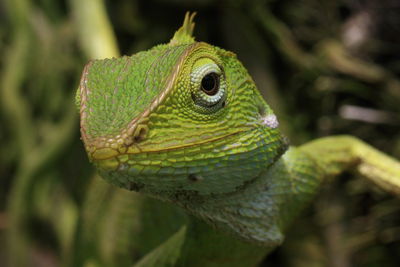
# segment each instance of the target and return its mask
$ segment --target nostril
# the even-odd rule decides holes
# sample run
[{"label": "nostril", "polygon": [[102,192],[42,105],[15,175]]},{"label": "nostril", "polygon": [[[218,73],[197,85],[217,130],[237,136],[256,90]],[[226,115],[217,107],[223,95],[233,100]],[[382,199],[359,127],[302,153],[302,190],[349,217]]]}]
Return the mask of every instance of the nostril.
[{"label": "nostril", "polygon": [[142,141],[146,138],[148,131],[148,127],[146,125],[140,124],[139,124],[135,130],[133,136],[133,141],[137,143]]}]

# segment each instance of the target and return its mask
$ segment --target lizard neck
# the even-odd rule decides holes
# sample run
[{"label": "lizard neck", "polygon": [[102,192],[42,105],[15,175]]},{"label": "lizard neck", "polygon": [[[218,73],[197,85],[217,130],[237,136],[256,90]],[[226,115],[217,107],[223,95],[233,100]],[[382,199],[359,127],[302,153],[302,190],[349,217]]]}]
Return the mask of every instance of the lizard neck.
[{"label": "lizard neck", "polygon": [[172,200],[191,214],[203,220],[215,228],[232,234],[245,241],[266,246],[277,246],[281,244],[284,238],[279,220],[279,210],[274,196],[277,191],[274,187],[275,186],[276,170],[285,168],[285,161],[281,158],[268,169],[258,175],[257,177],[238,189],[238,190],[232,193],[204,196],[178,197]]},{"label": "lizard neck", "polygon": [[[234,235],[245,241],[268,247],[280,245],[283,241],[284,237],[283,233],[289,224],[312,199],[315,194],[323,176],[317,168],[314,161],[297,148],[290,148],[280,159],[245,186],[233,193],[221,195],[212,195],[207,197],[188,199],[178,199],[177,204],[184,208],[190,213],[216,228]],[[313,172],[305,172],[305,170],[313,170]]]}]

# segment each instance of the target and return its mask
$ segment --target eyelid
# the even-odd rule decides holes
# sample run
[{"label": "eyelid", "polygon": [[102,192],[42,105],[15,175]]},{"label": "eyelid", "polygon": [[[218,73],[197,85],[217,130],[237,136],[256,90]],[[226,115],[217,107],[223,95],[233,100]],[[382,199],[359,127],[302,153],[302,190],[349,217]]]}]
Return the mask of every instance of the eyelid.
[{"label": "eyelid", "polygon": [[195,83],[200,82],[203,77],[209,73],[214,72],[218,74],[222,74],[222,72],[218,65],[214,63],[212,64],[206,64],[193,69],[191,73],[191,82]]},{"label": "eyelid", "polygon": [[[222,103],[225,101],[227,93],[226,88],[226,81],[224,73],[222,70],[220,65],[213,62],[201,65],[196,65],[196,67],[192,69],[190,76],[190,86],[192,93],[191,92],[192,99],[194,103],[202,113],[212,113],[218,110],[222,107]],[[201,83],[203,78],[208,74],[214,72],[219,76],[219,84],[218,91],[213,95],[209,95],[204,92],[201,88]]]}]

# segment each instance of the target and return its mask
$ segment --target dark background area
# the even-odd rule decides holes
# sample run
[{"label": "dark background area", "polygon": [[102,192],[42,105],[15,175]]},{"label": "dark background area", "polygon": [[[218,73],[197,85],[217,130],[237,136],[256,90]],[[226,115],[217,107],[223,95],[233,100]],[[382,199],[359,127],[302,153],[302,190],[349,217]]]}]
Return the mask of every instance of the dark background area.
[{"label": "dark background area", "polygon": [[[106,2],[106,9],[122,54],[129,55],[161,43],[166,43],[181,24],[186,11],[196,11],[195,38],[235,52],[250,72],[262,94],[278,115],[282,129],[294,146],[325,135],[350,134],[358,137],[390,155],[400,159],[400,2],[396,0],[328,0],[217,1],[213,0],[153,0],[147,1],[115,0]],[[27,258],[31,266],[60,266],[73,251],[75,228],[80,217],[83,203],[93,172],[79,138],[78,112],[74,106],[74,96],[83,66],[89,60],[78,38],[79,27],[70,1],[36,0],[1,0],[0,5],[0,261],[0,266],[7,266],[6,260],[16,256]],[[294,224],[287,236],[287,241],[267,258],[262,266],[397,266],[400,261],[400,200],[383,192],[354,175],[346,174],[322,189],[314,203]]]}]

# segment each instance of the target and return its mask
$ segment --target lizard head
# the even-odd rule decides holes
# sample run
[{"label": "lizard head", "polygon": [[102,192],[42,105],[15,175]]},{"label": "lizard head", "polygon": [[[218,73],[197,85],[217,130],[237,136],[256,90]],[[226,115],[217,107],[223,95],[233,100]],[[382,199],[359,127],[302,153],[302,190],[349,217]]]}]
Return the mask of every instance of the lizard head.
[{"label": "lizard head", "polygon": [[180,195],[203,195],[233,192],[254,179],[278,159],[285,150],[286,145],[277,127],[278,123],[272,111],[262,98],[249,74],[233,53],[202,42],[195,42],[191,34],[193,27],[193,16],[186,15],[184,24],[175,34],[170,43],[127,57],[90,61],[84,69],[77,95],[77,101],[80,107],[81,135],[90,160],[94,163],[102,177],[119,186],[129,189],[171,198]]}]

